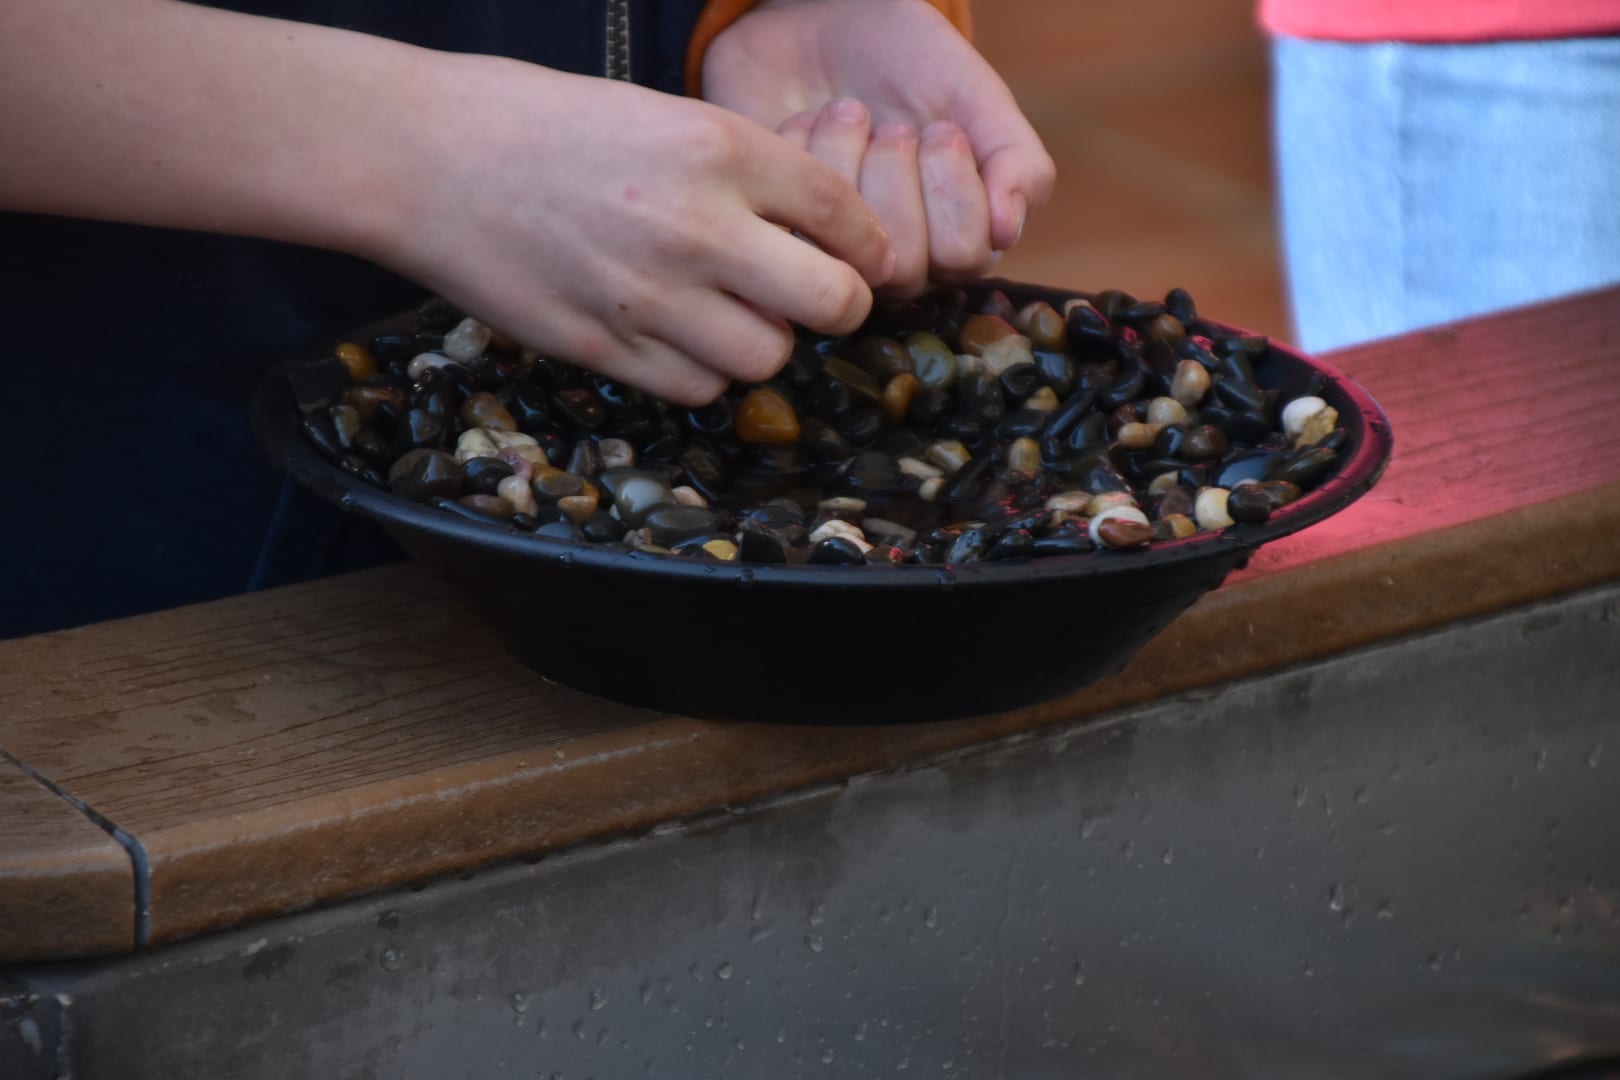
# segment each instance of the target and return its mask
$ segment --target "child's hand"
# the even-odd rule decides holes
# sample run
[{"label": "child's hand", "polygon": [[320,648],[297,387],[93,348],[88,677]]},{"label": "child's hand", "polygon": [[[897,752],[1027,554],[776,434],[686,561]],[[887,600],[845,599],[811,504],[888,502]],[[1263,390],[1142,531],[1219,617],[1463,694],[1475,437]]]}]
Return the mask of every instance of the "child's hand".
[{"label": "child's hand", "polygon": [[1027,213],[1050,198],[1055,166],[1002,80],[943,16],[922,0],[798,0],[760,6],[726,30],[711,46],[704,61],[704,97],[780,131],[855,182],[888,231],[899,265],[884,291],[903,296],[919,293],[929,280],[955,280],[981,275],[1019,238]]},{"label": "child's hand", "polygon": [[852,184],[828,165],[748,120],[702,102],[599,79],[564,75],[511,61],[471,58],[443,84],[446,101],[422,121],[431,155],[409,180],[409,228],[382,240],[378,260],[433,288],[489,324],[522,342],[682,403],[705,403],[731,379],[757,382],[775,373],[792,349],[789,320],[830,334],[853,331],[871,308],[870,285],[887,281],[895,259],[879,222]]}]

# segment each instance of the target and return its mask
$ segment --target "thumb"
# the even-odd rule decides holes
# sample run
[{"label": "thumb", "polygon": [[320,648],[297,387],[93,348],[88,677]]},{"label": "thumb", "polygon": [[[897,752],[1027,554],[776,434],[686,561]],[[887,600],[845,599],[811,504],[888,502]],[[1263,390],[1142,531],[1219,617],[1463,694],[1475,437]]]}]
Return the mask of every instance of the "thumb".
[{"label": "thumb", "polygon": [[992,248],[998,251],[1008,250],[1016,244],[1022,232],[1028,213],[1045,205],[1050,198],[1055,181],[1055,165],[1033,130],[1027,130],[1027,134],[1004,143],[979,160],[979,167],[989,204]]}]

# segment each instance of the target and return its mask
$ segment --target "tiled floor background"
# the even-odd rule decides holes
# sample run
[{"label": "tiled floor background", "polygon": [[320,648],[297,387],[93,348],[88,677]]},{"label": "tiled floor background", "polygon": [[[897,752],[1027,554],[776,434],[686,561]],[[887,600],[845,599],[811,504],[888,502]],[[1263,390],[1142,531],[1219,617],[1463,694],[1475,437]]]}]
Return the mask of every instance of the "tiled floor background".
[{"label": "tiled floor background", "polygon": [[976,43],[1009,83],[1058,165],[1058,188],[1052,204],[1031,220],[1021,244],[1005,258],[998,272],[1011,279],[1087,289],[1117,287],[1155,298],[1177,284],[1190,290],[1204,312],[1218,319],[1287,339],[1291,335],[1283,294],[1269,151],[1267,59],[1264,40],[1254,24],[1254,0],[1141,0],[1119,5],[1087,0],[996,0],[975,4]]}]

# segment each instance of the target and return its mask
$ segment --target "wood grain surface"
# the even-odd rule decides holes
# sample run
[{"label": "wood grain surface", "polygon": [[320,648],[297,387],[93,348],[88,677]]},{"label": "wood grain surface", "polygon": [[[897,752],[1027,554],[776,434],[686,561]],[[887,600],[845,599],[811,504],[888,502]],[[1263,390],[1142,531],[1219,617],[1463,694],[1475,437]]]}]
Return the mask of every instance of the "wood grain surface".
[{"label": "wood grain surface", "polygon": [[[149,862],[150,912],[137,934],[154,944],[349,896],[654,826],[683,816],[921,760],[1620,578],[1620,289],[1355,349],[1330,359],[1355,375],[1386,408],[1396,436],[1396,458],[1377,489],[1337,517],[1264,549],[1245,570],[1198,603],[1116,675],[1061,701],[991,718],[882,728],[828,729],[704,722],[619,707],[549,684],[512,661],[445,588],[412,566],[383,570],[0,644],[0,746],[137,838]],[[30,888],[0,846],[0,905]],[[0,934],[0,961],[36,954]],[[83,953],[123,948],[86,933]],[[0,808],[0,835],[9,835],[10,810]]]},{"label": "wood grain surface", "polygon": [[47,958],[97,952],[128,951],[134,945],[134,874],[124,848],[83,814],[15,764],[0,757],[0,962],[9,957]]}]

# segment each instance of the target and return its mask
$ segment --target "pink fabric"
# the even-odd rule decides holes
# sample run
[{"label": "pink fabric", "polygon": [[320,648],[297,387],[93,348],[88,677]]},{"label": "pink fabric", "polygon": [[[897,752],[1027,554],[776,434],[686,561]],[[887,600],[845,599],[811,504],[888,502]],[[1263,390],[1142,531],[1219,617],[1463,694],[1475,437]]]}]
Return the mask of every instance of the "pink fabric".
[{"label": "pink fabric", "polygon": [[1260,0],[1260,24],[1270,33],[1304,38],[1347,41],[1467,42],[1591,36],[1620,34],[1620,0],[1386,0]]}]

